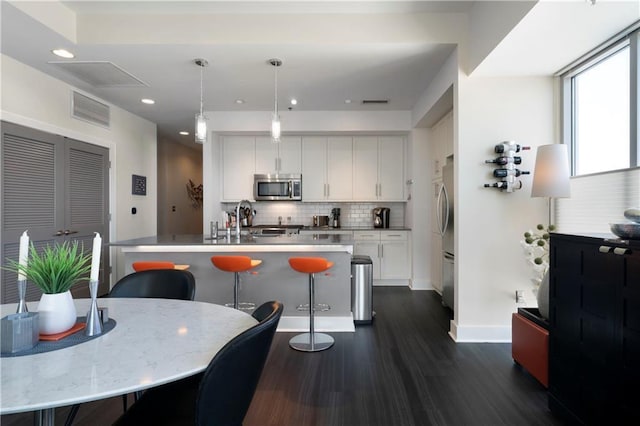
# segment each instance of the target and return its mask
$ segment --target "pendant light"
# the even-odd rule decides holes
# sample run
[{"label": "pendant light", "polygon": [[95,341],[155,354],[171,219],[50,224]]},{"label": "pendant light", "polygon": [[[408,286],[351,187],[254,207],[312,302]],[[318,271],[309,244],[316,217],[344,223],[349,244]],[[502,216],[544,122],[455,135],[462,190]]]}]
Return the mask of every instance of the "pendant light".
[{"label": "pendant light", "polygon": [[195,142],[202,144],[206,141],[207,135],[207,117],[203,113],[203,69],[208,66],[208,61],[202,58],[194,59],[195,64],[200,67],[200,109],[199,113],[195,117]]},{"label": "pendant light", "polygon": [[278,113],[277,90],[277,73],[278,67],[282,66],[282,60],[275,58],[268,61],[275,69],[274,76],[275,74],[274,95],[274,110],[272,118],[271,127],[271,132],[272,142],[276,143],[280,143],[281,131],[281,125],[280,118]]}]

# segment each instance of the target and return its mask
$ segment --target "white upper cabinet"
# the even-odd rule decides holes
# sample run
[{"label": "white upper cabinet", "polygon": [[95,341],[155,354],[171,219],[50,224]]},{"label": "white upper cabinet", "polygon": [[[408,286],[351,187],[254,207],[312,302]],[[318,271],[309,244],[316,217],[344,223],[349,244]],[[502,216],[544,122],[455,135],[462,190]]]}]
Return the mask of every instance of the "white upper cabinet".
[{"label": "white upper cabinet", "polygon": [[270,136],[260,136],[255,138],[255,174],[300,174],[302,170],[301,161],[301,137],[292,136],[282,137],[280,143],[273,143]]},{"label": "white upper cabinet", "polygon": [[362,137],[354,137],[354,167],[353,171],[354,181],[354,200],[361,201],[405,201],[404,194],[404,167],[405,149],[404,136],[388,136],[382,137],[364,136]]},{"label": "white upper cabinet", "polygon": [[450,111],[438,122],[430,129],[429,138],[429,143],[430,153],[432,160],[432,179],[434,180],[442,178],[442,167],[445,165],[447,156],[453,155],[453,112]]},{"label": "white upper cabinet", "polygon": [[255,163],[255,138],[252,136],[226,136],[222,138],[221,149],[222,151],[221,156],[222,162],[221,166],[222,174],[222,201],[227,203],[229,201],[234,202],[244,199],[253,200],[253,179]]},{"label": "white upper cabinet", "polygon": [[302,195],[303,201],[349,201],[353,198],[352,181],[352,137],[335,137],[311,136],[303,138],[302,145]]}]

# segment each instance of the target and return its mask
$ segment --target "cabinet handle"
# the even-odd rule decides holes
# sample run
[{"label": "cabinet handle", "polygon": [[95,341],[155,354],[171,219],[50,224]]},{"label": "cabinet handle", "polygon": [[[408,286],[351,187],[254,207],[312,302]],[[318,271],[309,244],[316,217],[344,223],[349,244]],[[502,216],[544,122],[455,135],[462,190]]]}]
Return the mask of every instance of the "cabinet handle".
[{"label": "cabinet handle", "polygon": [[381,182],[379,185],[378,183],[379,189],[379,194],[378,194],[381,198],[382,196],[382,187]]},{"label": "cabinet handle", "polygon": [[612,249],[612,247],[606,246],[600,246],[599,248],[599,252],[604,253],[609,253]]},{"label": "cabinet handle", "polygon": [[52,236],[60,236],[64,235],[64,231],[60,230],[59,230]]},{"label": "cabinet handle", "polygon": [[330,197],[330,184],[327,184],[327,197]]},{"label": "cabinet handle", "polygon": [[625,248],[619,247],[618,247],[613,249],[614,254],[619,255],[631,254],[631,250]]},{"label": "cabinet handle", "polygon": [[385,257],[384,256],[384,245],[382,244],[379,245],[381,253],[380,259],[381,258]]},{"label": "cabinet handle", "polygon": [[273,170],[278,171],[278,158],[275,158],[274,161],[274,167],[275,169]]}]

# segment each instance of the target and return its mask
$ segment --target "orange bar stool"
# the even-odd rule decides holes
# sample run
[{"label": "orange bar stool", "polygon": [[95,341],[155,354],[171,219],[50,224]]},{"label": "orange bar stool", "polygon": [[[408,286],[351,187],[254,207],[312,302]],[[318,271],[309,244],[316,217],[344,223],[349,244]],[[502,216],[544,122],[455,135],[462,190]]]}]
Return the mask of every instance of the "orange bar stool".
[{"label": "orange bar stool", "polygon": [[148,270],[167,269],[172,269],[185,270],[189,268],[189,265],[176,265],[175,263],[168,261],[137,261],[132,263],[132,267],[136,273],[137,272]]},{"label": "orange bar stool", "polygon": [[331,347],[334,343],[334,339],[329,335],[322,333],[316,333],[314,329],[314,318],[315,306],[314,302],[315,294],[315,274],[326,271],[334,265],[334,263],[324,258],[314,257],[293,257],[288,259],[291,268],[299,272],[308,274],[309,278],[309,315],[310,323],[309,332],[294,336],[289,342],[290,347],[296,350],[307,352],[315,352],[325,350]]},{"label": "orange bar stool", "polygon": [[239,303],[239,273],[250,270],[262,263],[262,260],[253,259],[247,256],[212,256],[211,261],[216,268],[228,272],[234,272],[234,298],[233,303],[226,304],[226,306],[231,306],[236,309],[245,310],[250,310],[255,308],[255,304],[247,302]]}]

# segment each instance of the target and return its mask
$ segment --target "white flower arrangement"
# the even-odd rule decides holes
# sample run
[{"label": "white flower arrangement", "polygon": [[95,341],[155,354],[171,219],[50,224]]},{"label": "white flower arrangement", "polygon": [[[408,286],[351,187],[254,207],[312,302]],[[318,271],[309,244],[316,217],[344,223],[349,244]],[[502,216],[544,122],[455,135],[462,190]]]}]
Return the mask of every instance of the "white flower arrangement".
[{"label": "white flower arrangement", "polygon": [[532,280],[537,290],[549,267],[549,232],[555,230],[555,225],[550,225],[546,229],[543,224],[538,224],[535,231],[530,230],[524,233],[524,240],[519,241],[524,250],[527,262],[531,264],[533,268],[534,274]]}]

